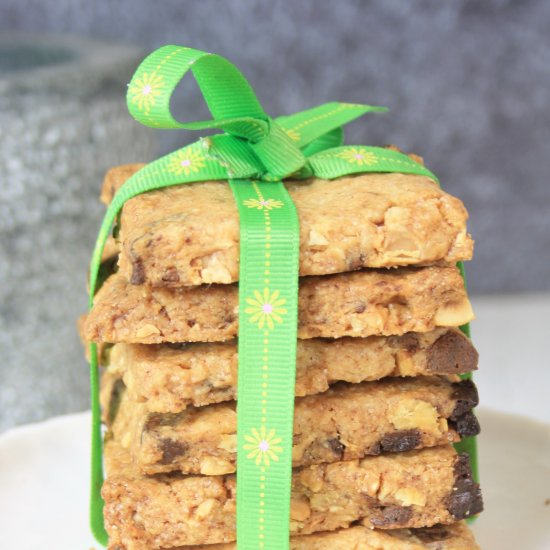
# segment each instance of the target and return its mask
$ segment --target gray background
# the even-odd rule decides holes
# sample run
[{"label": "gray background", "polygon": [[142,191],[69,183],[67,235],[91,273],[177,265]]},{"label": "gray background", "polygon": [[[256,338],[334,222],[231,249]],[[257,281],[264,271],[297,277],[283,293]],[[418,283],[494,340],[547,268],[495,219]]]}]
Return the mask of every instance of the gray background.
[{"label": "gray background", "polygon": [[[374,115],[348,127],[348,142],[372,144],[393,143],[424,156],[428,166],[438,174],[445,189],[463,199],[471,215],[470,229],[476,241],[476,258],[468,266],[470,290],[474,293],[511,293],[550,290],[550,153],[547,141],[550,134],[550,3],[543,0],[516,1],[496,0],[443,2],[438,0],[321,1],[169,0],[157,1],[3,0],[0,6],[0,30],[68,34],[136,45],[144,52],[166,43],[184,44],[226,55],[247,74],[267,111],[273,115],[288,113],[332,100],[389,105],[390,115]],[[46,170],[42,183],[46,199],[38,238],[27,234],[26,249],[16,246],[30,229],[24,226],[2,233],[2,262],[10,264],[0,273],[4,299],[1,310],[0,428],[87,407],[87,373],[72,322],[85,307],[84,273],[102,210],[92,203],[102,173],[110,164],[141,160],[149,149],[142,147],[115,148],[117,139],[106,135],[90,141],[92,161],[82,164],[81,180],[86,185],[80,205],[59,201],[58,209],[50,209],[48,190],[70,185],[66,175]],[[188,120],[207,116],[198,96],[188,82],[184,85],[175,110]],[[199,137],[179,132],[165,132],[160,138],[160,153]],[[48,256],[50,267],[68,274],[64,284],[52,284],[50,271],[37,269],[38,260]],[[0,200],[9,199],[23,213],[26,206],[24,194],[14,200],[8,191],[11,182],[1,179]],[[77,233],[62,232],[58,222],[65,211],[79,224]],[[130,133],[138,139],[153,139],[153,130],[135,127]],[[40,299],[43,315],[32,315],[33,302]],[[5,147],[9,128],[2,128],[0,147]],[[5,304],[21,304],[27,314]],[[115,85],[123,99],[124,82]]]}]

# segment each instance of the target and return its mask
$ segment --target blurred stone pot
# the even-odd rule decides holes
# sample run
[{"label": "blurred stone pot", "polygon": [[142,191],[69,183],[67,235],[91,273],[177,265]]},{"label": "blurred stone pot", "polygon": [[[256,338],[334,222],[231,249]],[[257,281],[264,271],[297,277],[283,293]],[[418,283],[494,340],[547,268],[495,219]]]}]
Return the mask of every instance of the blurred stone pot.
[{"label": "blurred stone pot", "polygon": [[92,248],[104,208],[97,201],[103,173],[110,165],[151,160],[155,152],[155,132],[139,126],[128,114],[125,103],[126,86],[143,53],[133,47],[82,40],[76,38],[0,33],[0,381],[0,431],[9,426],[64,412],[88,408],[88,387],[87,372],[75,328],[75,319],[86,307],[85,279]]}]

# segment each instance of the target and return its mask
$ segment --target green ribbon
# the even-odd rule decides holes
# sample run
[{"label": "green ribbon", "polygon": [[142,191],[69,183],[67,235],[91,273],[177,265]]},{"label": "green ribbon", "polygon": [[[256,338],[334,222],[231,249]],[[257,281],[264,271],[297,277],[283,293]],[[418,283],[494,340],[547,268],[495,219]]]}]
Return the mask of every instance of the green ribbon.
[{"label": "green ribbon", "polygon": [[[333,102],[291,115],[273,119],[265,113],[249,83],[235,66],[220,56],[181,46],[164,46],[153,52],[141,63],[129,84],[127,102],[130,114],[141,123],[154,128],[197,130],[218,129],[224,132],[203,139],[158,159],[137,172],[118,190],[108,208],[99,232],[90,267],[90,309],[99,283],[98,274],[104,245],[124,203],[131,198],[144,192],[180,184],[210,180],[228,180],[238,207],[240,219],[240,240],[237,438],[237,549],[285,550],[289,548],[289,519],[297,324],[299,233],[298,218],[292,201],[281,180],[287,177],[302,179],[314,176],[329,179],[362,172],[397,172],[422,175],[438,180],[428,169],[403,154],[385,148],[361,146],[343,146],[343,125],[369,112],[384,112],[384,107]],[[103,503],[100,492],[103,481],[98,365],[96,345],[90,343],[92,410],[91,528],[98,542],[106,544],[108,538],[103,525]],[[213,118],[207,121],[179,122],[170,113],[170,99],[177,85],[189,70],[193,74]]]}]

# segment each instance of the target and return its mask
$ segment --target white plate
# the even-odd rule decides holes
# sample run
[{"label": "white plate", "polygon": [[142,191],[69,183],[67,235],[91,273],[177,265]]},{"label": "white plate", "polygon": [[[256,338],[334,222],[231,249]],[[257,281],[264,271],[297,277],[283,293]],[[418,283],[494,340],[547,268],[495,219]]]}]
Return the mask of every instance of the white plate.
[{"label": "white plate", "polygon": [[523,417],[481,409],[477,412],[483,433],[479,436],[480,474],[482,491],[484,498],[485,509],[473,526],[477,541],[483,550],[550,550],[550,425],[542,423]]},{"label": "white plate", "polygon": [[[0,538],[2,548],[17,550],[87,550],[98,547],[88,532],[87,517],[89,437],[89,412],[52,419],[42,423],[19,427],[0,436]],[[486,510],[474,526],[476,536],[483,550],[550,550],[550,487],[550,426],[517,416],[508,415],[480,409],[479,416],[483,431],[480,441],[480,466]]]}]

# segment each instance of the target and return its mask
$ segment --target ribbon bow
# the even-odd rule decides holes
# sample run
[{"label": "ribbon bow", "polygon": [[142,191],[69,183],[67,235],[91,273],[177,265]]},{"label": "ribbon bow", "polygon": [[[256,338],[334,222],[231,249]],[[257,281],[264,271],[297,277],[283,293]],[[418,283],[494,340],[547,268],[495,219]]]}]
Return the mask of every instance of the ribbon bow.
[{"label": "ribbon bow", "polygon": [[[226,168],[231,178],[252,178],[273,181],[279,180],[297,172],[307,164],[306,156],[314,151],[341,144],[342,138],[340,126],[370,111],[386,111],[380,107],[339,103],[330,103],[295,115],[274,120],[265,113],[249,83],[238,69],[223,57],[184,47],[164,46],[146,58],[133,78],[128,91],[128,106],[131,114],[140,122],[151,127],[171,129],[203,130],[216,128],[226,132],[203,143],[209,153],[226,163]],[[178,83],[190,69],[193,74],[214,119],[187,123],[178,122],[171,114],[169,102],[172,94]],[[303,151],[310,145],[309,151]]]},{"label": "ribbon bow", "polygon": [[[90,309],[98,283],[98,273],[104,244],[124,202],[141,193],[173,185],[210,180],[228,180],[238,205],[240,218],[239,333],[237,460],[237,543],[239,549],[285,550],[289,543],[289,510],[296,347],[299,234],[298,218],[293,204],[281,180],[288,177],[303,179],[313,176],[329,179],[360,172],[398,172],[424,175],[438,181],[430,171],[404,154],[384,148],[361,146],[343,146],[343,125],[369,112],[386,111],[383,107],[333,102],[291,115],[273,119],[265,113],[250,85],[238,69],[223,57],[180,46],[164,46],[149,55],[138,68],[129,85],[127,99],[129,111],[137,121],[154,128],[197,130],[218,129],[224,132],[200,140],[150,163],[130,178],[117,192],[108,208],[99,233],[90,268]],[[96,345],[91,343],[92,433],[92,480],[91,519],[92,529],[99,542],[106,543],[100,492],[103,479],[97,358]],[[170,99],[178,83],[190,69],[213,117],[210,121],[178,122],[170,112]]]}]

